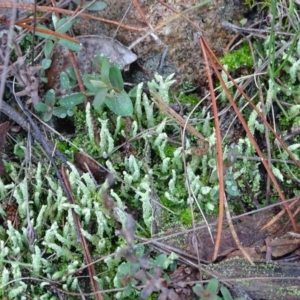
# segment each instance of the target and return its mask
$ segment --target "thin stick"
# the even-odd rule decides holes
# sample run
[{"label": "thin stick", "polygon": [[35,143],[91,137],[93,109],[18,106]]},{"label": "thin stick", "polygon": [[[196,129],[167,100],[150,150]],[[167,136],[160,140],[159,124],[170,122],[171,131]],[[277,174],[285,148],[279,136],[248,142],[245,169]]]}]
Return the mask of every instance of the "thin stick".
[{"label": "thin stick", "polygon": [[253,266],[255,265],[252,260],[248,253],[244,249],[240,242],[236,232],[233,224],[228,206],[228,202],[227,201],[225,193],[224,196],[224,204],[226,216],[231,234],[238,248],[243,254],[250,264]]},{"label": "thin stick", "polygon": [[[13,7],[11,16],[9,29],[8,36],[6,51],[5,56],[3,63],[3,70],[1,75],[0,90],[0,110],[3,102],[2,98],[4,93],[4,89],[6,81],[6,78],[9,70],[8,66],[10,57],[10,46],[12,42],[13,39],[14,25],[16,17],[16,15],[17,9],[16,11],[17,5],[16,0],[14,0],[11,4],[10,2],[12,9]],[[0,4],[1,6],[1,2]]]},{"label": "thin stick", "polygon": [[[211,96],[214,117],[217,146],[217,166],[219,182],[219,205],[218,228],[216,240],[214,250],[213,261],[216,260],[220,244],[221,239],[221,235],[223,227],[223,222],[225,199],[224,200],[225,191],[225,187],[223,175],[224,174],[223,163],[222,143],[221,134],[218,116],[218,111],[215,94],[214,93],[214,89],[211,75],[210,74],[210,68],[206,51],[205,42],[204,38],[200,36],[199,41],[205,63],[206,70],[208,77],[209,88]],[[212,63],[214,66],[213,62]]]},{"label": "thin stick", "polygon": [[[206,32],[197,25],[197,24],[192,21],[187,17],[184,15],[185,11],[183,12],[182,13],[176,10],[166,3],[161,0],[157,0],[160,4],[164,6],[188,22],[196,29],[203,33],[205,33]],[[188,9],[190,9],[190,10],[198,8],[198,6],[196,5]]]},{"label": "thin stick", "polygon": [[[137,28],[129,25],[119,24],[119,22],[114,21],[98,17],[85,13],[81,13],[80,16],[86,18],[95,20],[114,25],[119,26],[125,29],[138,32],[145,32],[145,28]],[[49,7],[41,6],[37,6],[36,9],[38,11],[45,12],[49,12],[60,13],[66,15],[71,15],[75,12],[69,10],[58,8]],[[28,4],[18,3],[17,2],[16,7],[21,9],[34,10],[34,5]],[[5,3],[0,3],[0,8],[11,8],[15,5],[14,4],[9,2],[3,2]]]},{"label": "thin stick", "polygon": [[[145,15],[138,2],[138,0],[132,0],[132,2],[138,11],[141,16],[143,20],[148,26],[152,31],[153,29],[153,28],[149,21],[147,19]],[[151,35],[154,40],[159,44],[162,44],[162,41],[157,37],[158,36],[154,34],[156,33],[152,33]]]},{"label": "thin stick", "polygon": [[152,98],[153,101],[162,112],[176,121],[181,127],[186,128],[186,130],[197,138],[197,143],[199,147],[191,147],[191,153],[194,155],[198,156],[202,156],[206,154],[208,150],[209,146],[209,144],[201,133],[200,133],[191,125],[171,108],[164,101],[159,95],[152,91],[150,91],[153,97]]}]

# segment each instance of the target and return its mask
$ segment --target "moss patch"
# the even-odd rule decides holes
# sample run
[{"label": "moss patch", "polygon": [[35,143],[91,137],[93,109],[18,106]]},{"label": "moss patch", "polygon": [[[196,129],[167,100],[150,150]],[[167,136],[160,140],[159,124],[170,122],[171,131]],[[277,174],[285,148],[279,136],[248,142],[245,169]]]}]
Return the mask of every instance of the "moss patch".
[{"label": "moss patch", "polygon": [[223,65],[227,65],[229,71],[233,71],[242,66],[253,66],[253,62],[249,45],[245,44],[243,44],[240,48],[230,53],[229,52],[225,54],[223,58],[220,59],[220,61]]}]

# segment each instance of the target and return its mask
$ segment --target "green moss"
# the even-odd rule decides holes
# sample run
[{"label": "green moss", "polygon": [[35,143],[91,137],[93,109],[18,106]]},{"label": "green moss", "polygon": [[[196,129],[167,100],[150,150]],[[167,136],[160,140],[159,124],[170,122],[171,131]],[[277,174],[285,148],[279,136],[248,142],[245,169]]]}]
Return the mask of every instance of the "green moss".
[{"label": "green moss", "polygon": [[240,48],[230,53],[226,53],[223,58],[220,59],[220,61],[223,65],[227,65],[229,71],[233,71],[242,66],[253,66],[253,62],[251,54],[251,50],[248,44],[243,44]]},{"label": "green moss", "polygon": [[76,129],[76,133],[78,133],[82,131],[82,130],[86,130],[86,121],[85,110],[80,110],[75,107],[74,114],[74,122]]},{"label": "green moss", "polygon": [[286,292],[287,290],[288,295],[295,295],[300,296],[300,291],[298,287],[294,287],[296,288],[286,288]]},{"label": "green moss", "polygon": [[77,149],[70,145],[68,142],[64,141],[57,141],[57,142],[56,146],[59,151],[65,155],[72,161],[73,161],[74,157],[74,153],[77,152]]},{"label": "green moss", "polygon": [[[32,60],[32,51],[31,53],[32,45],[32,36],[29,32],[20,42],[20,46],[22,53],[26,53],[30,54],[26,57],[26,62],[30,63]],[[13,50],[11,55],[11,59],[12,61],[16,61],[18,57],[18,56],[15,51],[16,50]]]},{"label": "green moss", "polygon": [[191,226],[192,224],[192,216],[190,208],[187,208],[181,211],[180,212],[180,219],[181,223],[187,226]]},{"label": "green moss", "polygon": [[177,149],[177,147],[171,144],[166,144],[165,149],[164,147],[164,152],[167,157],[173,157],[174,153]]},{"label": "green moss", "polygon": [[187,94],[181,94],[180,97],[180,102],[183,104],[190,104],[194,105],[198,104],[199,100],[199,98],[197,94],[191,94],[185,95]]},{"label": "green moss", "polygon": [[[253,6],[257,4],[257,1],[255,0],[245,0],[244,3],[247,6],[249,6],[249,8],[253,8]],[[270,6],[271,2],[271,0],[263,0],[262,5],[261,3],[262,8],[265,8]]]},{"label": "green moss", "polygon": [[[85,110],[80,110],[76,108],[75,107],[74,118],[74,122],[76,134],[76,138],[72,141],[76,146],[85,150],[85,152],[94,157],[98,157],[101,156],[101,150],[99,146],[96,142],[97,141],[90,141],[87,135],[86,115]],[[100,116],[100,112],[93,109],[94,110],[91,111],[94,122],[98,122],[97,120]]]}]

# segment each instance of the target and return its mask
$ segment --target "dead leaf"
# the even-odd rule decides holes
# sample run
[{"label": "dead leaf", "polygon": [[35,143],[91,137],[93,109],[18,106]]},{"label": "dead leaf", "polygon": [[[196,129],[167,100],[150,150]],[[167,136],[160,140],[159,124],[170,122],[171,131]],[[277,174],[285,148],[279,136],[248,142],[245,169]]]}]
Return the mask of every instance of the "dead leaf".
[{"label": "dead leaf", "polygon": [[78,152],[74,154],[74,162],[75,166],[81,170],[83,172],[88,173],[86,172],[91,172],[91,173],[97,182],[99,184],[100,184],[104,183],[108,173],[104,168],[101,168],[97,162],[91,158],[87,156],[81,152]]},{"label": "dead leaf", "polygon": [[6,214],[6,218],[5,223],[7,223],[7,221],[11,221],[12,224],[15,229],[18,229],[21,223],[20,216],[19,218],[18,211],[18,203],[6,201],[1,204],[2,208]]},{"label": "dead leaf", "polygon": [[[110,62],[115,63],[121,64],[123,67],[130,64],[136,60],[137,56],[130,50],[125,46],[118,41],[114,39],[104,36],[91,35],[87,36],[80,36],[76,38],[82,43],[88,57],[96,55],[94,54],[102,53],[105,57],[109,58]],[[82,52],[80,50],[79,54]]]}]

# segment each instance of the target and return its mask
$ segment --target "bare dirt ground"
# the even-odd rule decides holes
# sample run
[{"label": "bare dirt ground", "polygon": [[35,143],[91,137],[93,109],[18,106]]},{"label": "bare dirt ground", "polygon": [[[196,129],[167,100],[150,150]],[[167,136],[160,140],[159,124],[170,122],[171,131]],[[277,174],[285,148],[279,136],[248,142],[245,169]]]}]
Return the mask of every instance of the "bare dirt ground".
[{"label": "bare dirt ground", "polygon": [[[184,19],[180,18],[169,23],[157,32],[157,36],[161,40],[162,44],[157,43],[150,35],[144,39],[131,49],[138,55],[138,63],[150,76],[159,71],[159,67],[163,53],[166,52],[166,58],[163,67],[161,71],[162,75],[176,74],[177,85],[179,85],[186,81],[201,83],[200,79],[205,78],[205,73],[198,39],[200,32]],[[213,51],[219,56],[224,55],[224,50],[229,40],[234,35],[221,27],[221,22],[225,20],[238,23],[247,11],[239,1],[214,1],[201,8],[194,9],[184,15],[188,18],[203,30],[203,34]],[[125,45],[128,46],[132,45],[143,34],[130,31],[107,24],[99,24],[99,22],[91,20],[80,20],[74,27],[75,35],[100,34],[104,34],[110,37],[114,37]],[[117,21],[129,25],[141,28],[148,27],[134,5],[129,6],[129,1],[122,1],[110,0],[106,2],[108,5],[105,10],[98,12],[95,15]],[[150,24],[154,28],[174,16],[172,11],[156,1],[153,0],[149,1],[139,1],[141,8]],[[176,10],[182,12],[198,3],[198,1],[170,1],[165,2]],[[131,79],[136,83],[140,82],[146,76],[144,72],[137,71]]]}]

